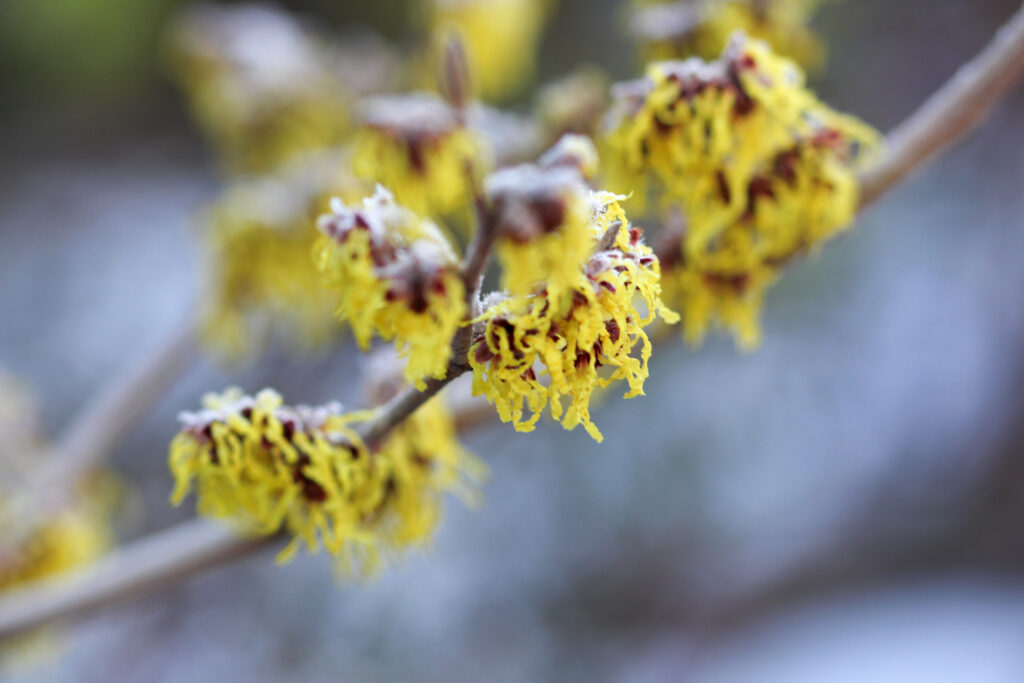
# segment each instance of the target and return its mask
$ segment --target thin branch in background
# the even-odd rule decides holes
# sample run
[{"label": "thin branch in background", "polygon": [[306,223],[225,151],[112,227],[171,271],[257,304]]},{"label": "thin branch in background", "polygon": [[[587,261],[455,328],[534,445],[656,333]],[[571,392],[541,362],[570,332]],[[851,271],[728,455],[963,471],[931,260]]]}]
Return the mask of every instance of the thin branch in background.
[{"label": "thin branch in background", "polygon": [[[37,585],[0,597],[0,636],[10,636],[57,618],[82,615],[97,608],[175,585],[201,572],[241,559],[277,542],[277,537],[246,539],[205,522],[193,521],[134,543],[94,567],[66,578],[66,582]],[[982,119],[1024,73],[1024,10],[1023,6],[980,54],[967,64],[889,136],[888,153],[863,179],[861,208],[865,207],[962,138]],[[478,402],[463,400],[456,412],[456,422],[461,425],[480,425]],[[408,410],[407,398],[398,398],[391,405],[395,412]],[[389,420],[387,408],[379,419]]]},{"label": "thin branch in background", "polygon": [[24,483],[4,512],[17,526],[12,535],[0,540],[0,546],[15,546],[33,531],[38,522],[61,508],[73,497],[73,489],[82,476],[97,467],[132,426],[152,405],[166,394],[169,388],[197,355],[195,322],[191,316],[159,344],[119,375],[76,415],[48,452],[41,455],[39,471]]},{"label": "thin branch in background", "polygon": [[71,617],[87,613],[96,608],[143,595],[178,582],[203,571],[228,564],[281,541],[279,537],[244,537],[228,527],[203,520],[194,520],[147,537],[107,556],[95,564],[79,572],[70,580],[58,578],[41,584],[23,593],[12,594],[0,610],[0,637],[6,637],[41,625],[55,618]]},{"label": "thin branch in background", "polygon": [[887,152],[879,162],[861,177],[860,208],[868,206],[931,159],[959,141],[976,126],[983,122],[995,105],[1011,90],[1024,74],[1024,4],[974,59],[962,66],[950,80],[924,102],[918,109],[887,136]]}]

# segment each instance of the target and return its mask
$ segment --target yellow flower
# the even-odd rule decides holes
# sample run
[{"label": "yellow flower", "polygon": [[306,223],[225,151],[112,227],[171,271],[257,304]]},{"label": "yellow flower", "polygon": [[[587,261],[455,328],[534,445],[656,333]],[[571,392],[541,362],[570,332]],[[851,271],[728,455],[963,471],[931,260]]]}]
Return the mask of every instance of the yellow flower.
[{"label": "yellow flower", "polygon": [[355,136],[352,168],[356,175],[390,188],[400,203],[422,215],[436,217],[468,210],[472,204],[475,175],[483,172],[490,164],[482,138],[475,132],[465,127],[456,112],[438,97],[424,93],[396,96],[380,96],[364,101],[363,113],[364,123]]},{"label": "yellow flower", "polygon": [[699,343],[711,324],[716,323],[733,332],[740,346],[748,350],[758,346],[761,337],[759,314],[766,289],[773,284],[784,267],[795,258],[815,250],[825,241],[849,226],[857,208],[857,179],[850,164],[852,149],[857,143],[836,129],[824,129],[812,138],[799,141],[790,149],[777,155],[749,185],[747,191],[747,210],[741,218],[702,252],[688,252],[685,258],[669,256],[670,272],[665,278],[666,299],[679,302],[683,310],[685,335],[691,343]]},{"label": "yellow flower", "polygon": [[687,58],[693,55],[712,60],[719,54],[734,31],[741,30],[752,37],[767,42],[778,53],[794,60],[810,70],[821,66],[825,51],[820,39],[810,30],[809,22],[823,0],[702,0],[697,2],[637,3],[648,7],[633,14],[632,31],[641,42],[644,61]]},{"label": "yellow flower", "polygon": [[375,196],[364,200],[362,208],[349,207],[339,200],[332,201],[330,213],[321,216],[317,225],[323,234],[316,244],[315,262],[338,297],[337,315],[349,324],[357,341],[365,348],[374,334],[386,340],[394,340],[400,354],[407,359],[406,378],[422,388],[426,377],[444,378],[451,355],[451,340],[466,315],[465,292],[457,259],[449,243],[435,224],[396,204],[389,190],[379,187]]},{"label": "yellow flower", "polygon": [[387,556],[424,543],[431,536],[439,519],[442,494],[463,484],[459,472],[468,458],[455,439],[450,417],[437,399],[374,448],[367,448],[354,427],[371,413],[345,414],[336,402],[315,408],[306,406],[286,407],[277,393],[266,389],[252,398],[233,388],[220,395],[206,395],[202,412],[181,414],[183,429],[171,443],[169,462],[176,484],[171,500],[178,505],[194,485],[200,514],[234,520],[248,533],[271,534],[283,529],[293,538],[277,559],[286,562],[304,545],[312,553],[323,547],[347,570],[370,575]]},{"label": "yellow flower", "polygon": [[588,192],[578,171],[574,167],[558,166],[549,168],[528,164],[498,171],[487,180],[487,192],[498,229],[497,256],[502,268],[502,287],[515,295],[526,295],[546,285],[555,294],[568,290],[578,279],[582,264],[592,251],[594,243]]},{"label": "yellow flower", "polygon": [[617,183],[633,184],[641,198],[650,191],[666,206],[679,206],[686,222],[681,243],[661,254],[663,264],[670,273],[665,277],[666,298],[684,311],[684,333],[693,342],[700,341],[710,324],[718,323],[734,332],[742,347],[751,348],[760,340],[758,317],[765,289],[773,283],[781,266],[826,240],[851,222],[857,203],[857,170],[869,152],[879,144],[879,134],[857,120],[830,110],[805,89],[802,74],[795,65],[772,54],[764,43],[739,36],[734,38],[719,61],[708,65],[698,60],[652,64],[646,80],[620,89],[616,122],[606,141],[612,175]]},{"label": "yellow flower", "polygon": [[286,14],[266,7],[249,6],[230,8],[201,7],[184,14],[176,24],[170,38],[171,69],[187,95],[194,116],[229,171],[246,173],[270,171],[283,163],[342,142],[350,128],[352,93],[333,64],[335,58],[326,45]]},{"label": "yellow flower", "polygon": [[[661,303],[659,264],[653,253],[642,241],[642,231],[629,226],[614,194],[596,193],[590,199],[596,218],[589,226],[591,258],[577,265],[577,275],[573,287],[558,293],[545,289],[491,303],[483,315],[484,330],[475,338],[469,356],[474,375],[472,388],[495,405],[500,418],[522,431],[531,431],[544,407],[569,430],[581,424],[596,441],[603,438],[589,416],[589,402],[594,391],[624,379],[629,386],[626,398],[642,395],[651,345],[644,329],[658,314],[668,323],[678,318]],[[643,303],[642,309],[636,309],[637,299]]]},{"label": "yellow flower", "polygon": [[100,557],[113,544],[109,518],[109,506],[101,504],[90,494],[78,495],[75,504],[64,508],[49,518],[31,535],[15,548],[6,548],[0,555],[0,592],[42,580],[52,578],[90,564]]},{"label": "yellow flower", "polygon": [[352,199],[363,196],[367,187],[342,172],[344,154],[330,153],[310,157],[271,176],[232,183],[206,214],[205,239],[208,253],[207,282],[204,299],[202,334],[207,345],[227,358],[238,358],[253,353],[271,330],[279,330],[302,346],[314,347],[333,337],[340,328],[332,315],[337,298],[310,264],[310,254],[317,237],[315,220],[333,194]]},{"label": "yellow flower", "polygon": [[525,164],[497,171],[486,180],[486,193],[490,214],[498,236],[496,252],[502,267],[502,287],[512,295],[524,296],[545,287],[555,298],[570,289],[579,281],[582,264],[591,256],[594,245],[595,213],[584,177],[595,174],[598,163],[597,153],[589,139],[579,135],[566,135],[553,147],[542,155],[537,164]]},{"label": "yellow flower", "polygon": [[469,67],[470,80],[479,96],[488,101],[503,100],[517,93],[533,79],[536,68],[538,45],[551,0],[426,0],[430,32],[436,63],[441,61],[447,41],[456,34],[463,43]]},{"label": "yellow flower", "polygon": [[97,559],[111,546],[113,538],[110,522],[115,484],[109,475],[91,474],[68,493],[63,505],[39,519],[27,520],[17,495],[27,490],[24,485],[43,464],[39,456],[44,447],[40,432],[38,408],[33,398],[20,382],[0,370],[0,593],[84,567]]}]

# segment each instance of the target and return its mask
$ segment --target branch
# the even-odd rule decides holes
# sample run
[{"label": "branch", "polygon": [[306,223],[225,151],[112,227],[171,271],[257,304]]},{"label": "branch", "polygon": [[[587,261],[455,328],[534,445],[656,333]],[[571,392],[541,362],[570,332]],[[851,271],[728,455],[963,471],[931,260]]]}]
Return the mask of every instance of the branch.
[{"label": "branch", "polygon": [[[0,599],[0,636],[20,632],[58,617],[80,615],[113,602],[167,588],[205,570],[248,556],[273,542],[273,538],[245,539],[204,522],[193,521],[137,542],[94,568],[76,573],[74,583],[37,585]],[[969,132],[1010,88],[1024,70],[1024,11],[1023,7],[976,58],[959,70],[955,76],[890,135],[889,153],[862,179],[862,209]],[[391,429],[394,415],[410,412],[427,400],[404,393],[388,404],[380,418],[380,426],[368,429],[369,437]],[[477,402],[464,402],[456,414],[457,423],[471,427],[480,423]]]},{"label": "branch", "polygon": [[877,165],[862,176],[860,207],[868,206],[931,159],[959,141],[976,126],[983,122],[992,109],[1013,87],[1024,74],[1024,6],[1022,6],[978,55],[958,70],[954,76],[887,137],[887,151]]},{"label": "branch", "polygon": [[442,379],[427,379],[425,390],[419,390],[414,387],[408,387],[389,401],[375,418],[363,424],[358,431],[363,440],[370,449],[381,442],[390,432],[401,424],[418,409],[435,396],[448,384],[465,371],[453,363],[449,368],[446,376]]},{"label": "branch", "polygon": [[190,576],[246,557],[281,540],[275,537],[245,538],[229,528],[203,520],[193,520],[168,530],[151,535],[109,555],[95,564],[75,574],[40,583],[0,597],[0,638],[12,636],[55,619],[81,615],[99,607],[120,602],[179,582]]},{"label": "branch", "polygon": [[52,447],[49,453],[40,456],[40,469],[23,484],[19,492],[8,504],[5,516],[17,523],[20,531],[2,541],[2,546],[16,545],[42,519],[67,504],[80,477],[97,466],[149,406],[162,397],[195,355],[196,329],[192,318],[120,375],[77,415]]}]

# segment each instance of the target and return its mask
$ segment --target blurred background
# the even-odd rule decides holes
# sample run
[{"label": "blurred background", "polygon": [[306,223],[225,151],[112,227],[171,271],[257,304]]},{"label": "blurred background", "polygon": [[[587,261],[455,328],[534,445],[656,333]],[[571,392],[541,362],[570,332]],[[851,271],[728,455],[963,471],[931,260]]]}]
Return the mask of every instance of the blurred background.
[{"label": "blurred background", "polygon": [[[5,673],[13,681],[455,681],[1024,681],[1024,91],[1017,91],[976,135],[860,217],[856,229],[792,271],[768,296],[763,348],[742,355],[721,335],[695,351],[672,339],[657,350],[644,398],[606,402],[595,412],[605,443],[546,422],[530,436],[496,424],[469,434],[466,444],[492,466],[484,506],[475,512],[452,500],[432,552],[411,557],[368,584],[335,582],[326,558],[304,556],[282,569],[265,553],[68,627],[58,654]],[[175,0],[8,0],[0,7],[0,365],[30,385],[40,403],[45,431],[54,436],[105,382],[190,315],[201,281],[197,213],[222,186],[216,164],[164,72],[161,44],[168,19],[183,5]],[[887,131],[973,55],[1019,4],[1013,0],[849,0],[825,5],[814,21],[830,52],[814,86],[826,101]],[[118,448],[113,464],[134,490],[118,534],[124,542],[190,517],[190,505],[171,509],[165,454],[178,410],[196,405],[200,393],[235,383],[250,392],[271,385],[295,401],[360,400],[359,356],[350,341],[309,358],[272,347],[257,363],[233,367],[199,361]],[[560,75],[581,62],[597,63],[616,79],[636,74],[635,52],[622,32],[620,7],[609,0],[560,0],[541,50],[541,78]],[[402,1],[291,0],[286,8],[338,30],[360,25],[400,42],[414,23]]]}]

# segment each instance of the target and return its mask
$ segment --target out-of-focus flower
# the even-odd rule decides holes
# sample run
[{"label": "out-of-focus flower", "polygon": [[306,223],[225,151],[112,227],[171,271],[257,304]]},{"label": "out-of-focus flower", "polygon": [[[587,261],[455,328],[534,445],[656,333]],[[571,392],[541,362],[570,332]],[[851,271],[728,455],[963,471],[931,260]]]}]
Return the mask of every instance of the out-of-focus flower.
[{"label": "out-of-focus flower", "polygon": [[228,7],[201,5],[182,14],[170,33],[170,61],[173,72],[185,92],[197,122],[216,148],[226,168],[234,172],[266,172],[300,156],[342,143],[351,128],[351,107],[356,95],[374,87],[361,77],[373,75],[377,93],[386,85],[394,68],[394,58],[380,40],[362,38],[332,46],[311,27],[301,24],[288,14],[263,5],[239,5]]},{"label": "out-of-focus flower", "polygon": [[850,223],[857,205],[857,170],[879,140],[877,133],[856,119],[830,110],[805,89],[802,72],[791,62],[773,55],[766,44],[737,35],[717,62],[706,63],[696,59],[651,64],[646,79],[621,87],[606,142],[606,160],[612,187],[634,189],[641,201],[653,195],[662,207],[679,207],[686,223],[681,242],[662,253],[668,301],[682,308],[686,337],[699,342],[710,324],[717,322],[733,331],[742,347],[752,348],[759,341],[758,315],[764,292],[784,263],[812,249]]},{"label": "out-of-focus flower", "polygon": [[363,196],[370,187],[346,174],[345,153],[336,151],[307,157],[268,177],[233,182],[206,214],[204,236],[208,250],[207,284],[204,298],[203,337],[208,346],[227,358],[240,358],[254,351],[271,330],[283,332],[285,337],[304,347],[316,346],[331,338],[340,329],[332,313],[338,300],[313,267],[309,258],[318,235],[315,225],[316,217],[325,210],[332,195],[354,200]]},{"label": "out-of-focus flower", "polygon": [[467,58],[471,82],[477,94],[486,101],[500,101],[516,94],[533,79],[536,67],[538,43],[553,0],[425,0],[427,17],[435,64],[440,63],[449,40],[455,35],[462,41]]},{"label": "out-of-focus flower", "polygon": [[23,385],[0,371],[0,593],[35,582],[56,577],[67,572],[90,564],[106,551],[112,543],[110,517],[115,485],[111,477],[97,475],[86,478],[54,511],[39,519],[27,520],[13,514],[10,503],[36,469],[42,466],[40,455],[44,446],[39,430],[38,409]]},{"label": "out-of-focus flower", "polygon": [[486,194],[498,235],[497,254],[502,267],[502,287],[515,296],[527,295],[545,287],[555,298],[575,286],[579,279],[582,265],[594,250],[594,216],[583,174],[596,170],[597,154],[588,138],[567,135],[558,145],[544,155],[538,164],[527,164],[500,170],[486,180]]},{"label": "out-of-focus flower", "polygon": [[475,337],[468,357],[473,370],[474,393],[483,395],[496,406],[500,418],[522,431],[531,431],[545,407],[569,430],[581,424],[595,440],[602,441],[601,433],[590,419],[589,406],[593,391],[624,379],[629,387],[625,398],[641,395],[652,348],[644,329],[658,314],[668,323],[678,319],[661,301],[659,261],[642,241],[642,230],[630,227],[615,195],[601,192],[588,196],[590,257],[576,264],[576,277],[572,287],[558,292],[545,288],[526,294],[491,301],[482,317],[483,331]]},{"label": "out-of-focus flower", "polygon": [[6,547],[0,550],[0,592],[35,582],[56,577],[69,571],[83,567],[98,559],[112,544],[112,534],[109,519],[109,505],[99,503],[91,491],[80,494],[79,499],[50,516],[32,533],[14,547]]},{"label": "out-of-focus flower", "polygon": [[598,125],[608,106],[608,80],[604,73],[595,67],[588,67],[578,69],[569,74],[544,85],[539,91],[536,100],[536,110],[548,133],[550,139],[555,140],[567,133],[591,135],[595,133]]},{"label": "out-of-focus flower", "polygon": [[852,148],[857,142],[836,129],[824,129],[812,137],[795,142],[791,148],[778,154],[748,186],[746,213],[702,251],[683,253],[681,243],[678,250],[663,256],[671,267],[664,279],[666,298],[682,307],[685,337],[692,343],[699,343],[714,322],[733,332],[741,348],[751,349],[759,344],[761,336],[759,316],[765,291],[793,259],[816,249],[828,239],[849,226],[857,208],[858,184],[851,163]]},{"label": "out-of-focus flower", "polygon": [[639,7],[631,16],[630,31],[640,44],[644,61],[678,59],[694,56],[711,59],[719,55],[734,31],[741,30],[752,37],[766,41],[777,53],[793,59],[806,68],[817,68],[823,63],[825,51],[821,42],[809,27],[810,20],[824,0],[677,0],[662,2],[635,2]]},{"label": "out-of-focus flower", "polygon": [[338,298],[337,315],[349,324],[357,341],[365,348],[374,334],[395,342],[400,355],[408,359],[406,378],[421,387],[426,377],[444,378],[451,355],[451,342],[466,313],[464,287],[458,262],[451,245],[434,223],[397,204],[388,190],[379,186],[374,196],[363,201],[362,207],[349,207],[340,200],[331,201],[331,212],[320,217],[318,227],[323,234],[316,246],[316,263]]},{"label": "out-of-focus flower", "polygon": [[372,449],[367,447],[357,433],[356,424],[371,417],[371,413],[344,414],[339,404],[287,407],[277,393],[267,389],[250,398],[237,389],[205,396],[203,411],[181,414],[183,429],[171,443],[169,462],[176,484],[171,501],[178,505],[195,486],[200,514],[234,520],[247,532],[270,535],[284,529],[293,539],[277,558],[284,563],[304,545],[311,553],[325,547],[348,571],[366,574],[374,573],[383,559],[428,541],[440,518],[442,493],[464,485],[460,473],[470,458],[456,441],[450,418],[437,398]]},{"label": "out-of-focus flower", "polygon": [[437,96],[425,93],[416,93],[398,96],[382,96],[365,100],[363,107],[363,123],[354,140],[353,171],[361,177],[384,185],[392,190],[399,201],[417,213],[435,217],[468,209],[472,205],[473,186],[477,179],[491,164],[487,148],[479,134],[465,126],[458,113]]}]

